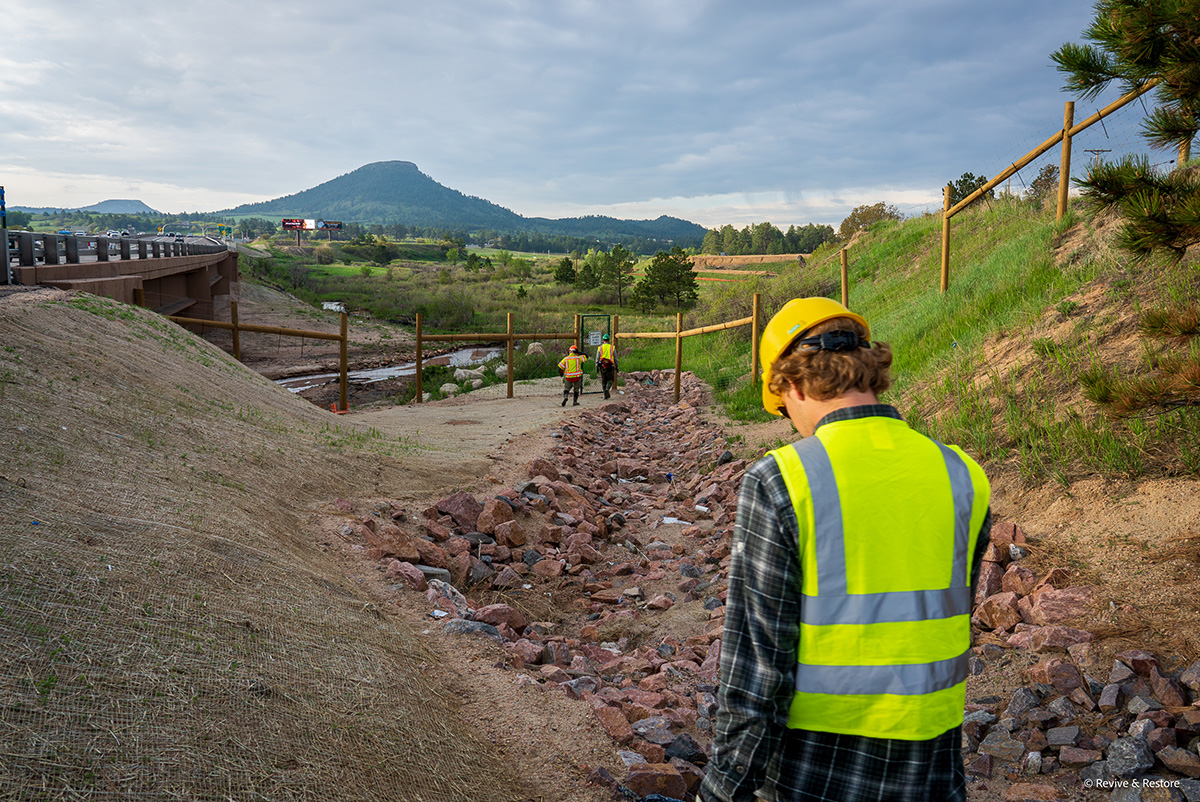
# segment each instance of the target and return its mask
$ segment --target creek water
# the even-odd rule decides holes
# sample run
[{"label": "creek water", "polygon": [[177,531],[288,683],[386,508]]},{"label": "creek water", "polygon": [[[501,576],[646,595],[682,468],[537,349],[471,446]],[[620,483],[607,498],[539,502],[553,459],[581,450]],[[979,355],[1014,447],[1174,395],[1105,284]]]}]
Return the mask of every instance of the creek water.
[{"label": "creek water", "polygon": [[[436,365],[444,365],[454,367],[471,367],[481,365],[502,355],[504,351],[498,348],[468,348],[422,360],[423,366]],[[415,375],[416,363],[411,362],[371,369],[348,371],[347,378],[350,383],[367,384],[402,377]],[[276,380],[276,383],[296,393],[338,380],[341,375],[337,372],[294,376]]]}]

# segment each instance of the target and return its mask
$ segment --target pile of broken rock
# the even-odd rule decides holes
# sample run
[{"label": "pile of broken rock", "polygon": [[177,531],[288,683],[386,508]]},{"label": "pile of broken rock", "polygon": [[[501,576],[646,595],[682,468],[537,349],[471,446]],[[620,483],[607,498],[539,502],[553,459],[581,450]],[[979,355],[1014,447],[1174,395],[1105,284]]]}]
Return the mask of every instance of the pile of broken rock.
[{"label": "pile of broken rock", "polygon": [[[741,479],[748,462],[734,457],[720,429],[699,414],[705,387],[688,373],[681,376],[682,399],[673,401],[670,371],[625,374],[625,396],[563,420],[552,454],[528,462],[527,480],[482,497],[462,490],[415,514],[389,502],[343,526],[341,534],[401,587],[425,594],[433,615],[444,619],[447,632],[482,635],[502,646],[521,683],[558,691],[591,707],[597,722],[612,738],[627,774],[619,780],[600,767],[588,779],[637,793],[690,799],[702,775],[711,743],[731,533]],[[1027,684],[1005,698],[970,699],[964,729],[964,751],[976,791],[986,783],[1013,783],[1004,798],[1093,798],[1107,787],[1122,801],[1152,797],[1128,796],[1131,785],[1105,782],[1151,777],[1151,770],[1164,771],[1178,799],[1199,800],[1200,664],[1167,675],[1148,653],[1122,652],[1105,682],[1097,681],[1078,666],[1094,663],[1092,632],[1067,625],[1087,613],[1092,589],[1072,585],[1064,569],[1030,569],[1032,547],[1018,525],[996,523],[977,589],[971,673],[991,673],[1012,654],[1052,654],[1030,670]],[[513,605],[479,601],[501,590],[511,600],[548,591],[573,601],[550,621],[530,621]],[[689,613],[672,620],[695,622],[688,631],[646,642],[622,634],[674,607]]]}]

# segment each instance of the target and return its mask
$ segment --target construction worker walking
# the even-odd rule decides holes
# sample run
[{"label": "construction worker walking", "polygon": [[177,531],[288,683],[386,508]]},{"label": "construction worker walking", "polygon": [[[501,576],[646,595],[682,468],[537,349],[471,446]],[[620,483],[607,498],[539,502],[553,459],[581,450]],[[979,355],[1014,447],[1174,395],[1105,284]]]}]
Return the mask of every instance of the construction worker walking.
[{"label": "construction worker walking", "polygon": [[768,323],[762,337],[762,398],[767,412],[788,417],[803,439],[770,452],[743,475],[732,542],[712,757],[699,795],[703,802],[743,802],[763,788],[777,801],[838,802],[966,802],[966,780],[961,748],[973,588],[990,535],[989,483],[981,467],[957,446],[941,444],[911,429],[895,408],[877,399],[890,385],[891,350],[886,343],[872,342],[868,321],[829,298],[801,298],[790,301]]},{"label": "construction worker walking", "polygon": [[563,398],[561,405],[565,407],[569,395],[573,392],[573,405],[579,405],[579,396],[583,378],[583,365],[587,358],[584,354],[580,353],[578,347],[574,344],[569,347],[568,353],[558,364],[558,369],[564,380]]},{"label": "construction worker walking", "polygon": [[603,394],[605,399],[610,399],[610,388],[614,385],[617,367],[617,362],[615,346],[610,341],[609,334],[604,334],[596,355],[597,365],[597,375],[601,377]]}]

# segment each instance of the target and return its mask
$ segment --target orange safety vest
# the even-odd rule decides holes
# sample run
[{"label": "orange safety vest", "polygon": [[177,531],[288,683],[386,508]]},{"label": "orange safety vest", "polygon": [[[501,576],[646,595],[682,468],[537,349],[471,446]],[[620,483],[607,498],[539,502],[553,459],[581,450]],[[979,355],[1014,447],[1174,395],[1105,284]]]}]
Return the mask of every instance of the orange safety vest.
[{"label": "orange safety vest", "polygon": [[569,380],[581,378],[583,374],[583,364],[587,357],[582,354],[568,354],[558,363],[558,368],[564,372],[565,378]]}]

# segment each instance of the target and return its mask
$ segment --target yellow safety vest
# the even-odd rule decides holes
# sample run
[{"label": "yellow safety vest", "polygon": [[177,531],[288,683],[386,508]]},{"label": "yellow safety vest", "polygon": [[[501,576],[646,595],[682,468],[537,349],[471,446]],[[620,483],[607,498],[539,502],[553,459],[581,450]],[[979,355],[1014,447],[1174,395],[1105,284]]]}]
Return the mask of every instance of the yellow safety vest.
[{"label": "yellow safety vest", "polygon": [[970,640],[971,584],[970,569],[978,534],[988,508],[991,489],[982,468],[956,446],[946,446],[922,436],[900,420],[882,416],[826,423],[811,437],[771,452],[781,471],[797,517],[802,577],[802,596],[796,686],[787,724],[791,728],[891,739],[926,740],[962,724]]},{"label": "yellow safety vest", "polygon": [[587,357],[581,354],[569,354],[560,361],[558,367],[564,371],[565,378],[570,379],[583,377],[583,363]]},{"label": "yellow safety vest", "polygon": [[601,343],[597,352],[597,361],[603,359],[607,359],[615,362],[614,346],[610,343]]}]

